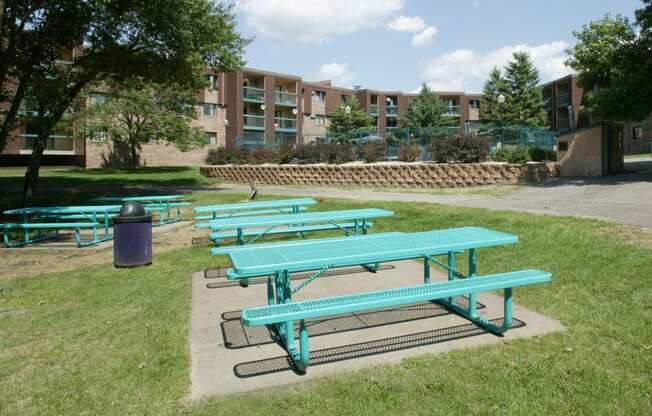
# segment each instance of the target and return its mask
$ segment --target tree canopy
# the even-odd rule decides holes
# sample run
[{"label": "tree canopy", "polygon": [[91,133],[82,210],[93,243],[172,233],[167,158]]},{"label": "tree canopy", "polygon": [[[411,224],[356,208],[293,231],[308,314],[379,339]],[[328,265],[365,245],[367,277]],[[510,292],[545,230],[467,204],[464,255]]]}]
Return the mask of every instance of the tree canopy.
[{"label": "tree canopy", "polygon": [[136,76],[148,81],[161,82],[172,81],[195,89],[202,84],[201,71],[206,66],[221,70],[238,68],[243,62],[241,57],[248,40],[237,33],[232,6],[209,0],[136,0],[132,1],[16,0],[0,3],[0,76],[0,108],[4,109],[0,119],[0,151],[4,148],[9,133],[15,126],[19,108],[24,98],[34,94],[38,100],[38,115],[29,120],[39,125],[39,139],[33,151],[26,175],[23,205],[29,200],[38,179],[38,171],[44,144],[51,130],[61,119],[64,113],[73,106],[78,95],[89,84],[108,80],[119,83]]},{"label": "tree canopy", "polygon": [[183,152],[206,143],[205,134],[201,128],[192,128],[189,123],[198,117],[195,106],[196,92],[170,83],[162,84],[143,83],[139,80],[131,80],[112,94],[107,95],[104,102],[89,106],[80,114],[83,119],[83,138],[104,135],[113,141],[114,151],[118,148],[129,149],[129,161],[132,167],[138,167],[140,163],[140,151],[143,144],[153,141],[162,141],[174,145]]},{"label": "tree canopy", "polygon": [[333,111],[330,118],[330,124],[327,128],[328,133],[337,141],[347,141],[356,139],[360,133],[368,133],[373,125],[373,118],[363,110],[358,100],[354,96],[346,99],[345,103]]},{"label": "tree canopy", "polygon": [[633,25],[628,18],[618,15],[614,16],[608,15],[584,25],[580,31],[572,32],[577,40],[576,45],[568,50],[570,57],[566,63],[578,73],[578,84],[585,90],[584,109],[598,120],[627,120],[640,121],[649,116],[652,111],[652,84],[650,80],[652,76],[652,0],[642,0],[643,7],[635,12],[636,19]]},{"label": "tree canopy", "polygon": [[490,73],[488,79],[485,83],[483,89],[483,99],[485,106],[485,110],[480,113],[481,120],[483,123],[494,124],[498,124],[502,123],[502,114],[498,98],[501,94],[506,97],[508,93],[508,85],[506,80],[502,76],[500,68],[494,67]]},{"label": "tree canopy", "polygon": [[441,100],[437,94],[424,83],[422,85],[418,95],[415,100],[411,102],[407,109],[399,115],[399,127],[415,129],[426,128],[435,128],[450,125],[452,118],[445,115],[448,108],[445,103]]}]

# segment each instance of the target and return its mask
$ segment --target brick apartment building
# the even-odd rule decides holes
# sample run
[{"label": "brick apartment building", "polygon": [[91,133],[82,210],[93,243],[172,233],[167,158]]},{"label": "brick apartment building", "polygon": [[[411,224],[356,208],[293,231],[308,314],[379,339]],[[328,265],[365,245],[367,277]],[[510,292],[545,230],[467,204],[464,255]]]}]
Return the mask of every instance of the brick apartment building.
[{"label": "brick apartment building", "polygon": [[[202,165],[209,150],[214,147],[287,143],[314,143],[325,137],[331,114],[350,97],[357,98],[366,112],[373,117],[378,135],[383,136],[398,126],[398,115],[406,110],[417,94],[367,89],[352,89],[333,86],[330,81],[307,82],[296,76],[248,68],[227,73],[205,72],[209,86],[198,92],[196,109],[199,115],[192,125],[202,127],[207,137],[207,146],[182,153],[172,145],[153,142],[143,145],[140,162],[148,166],[171,165]],[[109,138],[102,136],[84,139],[74,138],[70,132],[55,132],[48,141],[43,160],[44,165],[75,165],[89,167],[112,166],[116,153]],[[590,121],[580,113],[583,93],[573,74],[543,85],[542,89],[552,129],[564,132],[588,125]],[[447,115],[459,128],[480,119],[482,95],[439,90],[438,95],[447,105]],[[0,156],[0,165],[25,165],[36,136],[34,126],[21,124],[12,134],[5,149]],[[627,125],[624,144],[626,154],[649,150],[650,137],[644,136],[640,125]],[[24,100],[19,114],[26,114],[36,110],[37,103],[28,98]],[[86,106],[105,99],[106,92],[94,91],[88,96]]]}]

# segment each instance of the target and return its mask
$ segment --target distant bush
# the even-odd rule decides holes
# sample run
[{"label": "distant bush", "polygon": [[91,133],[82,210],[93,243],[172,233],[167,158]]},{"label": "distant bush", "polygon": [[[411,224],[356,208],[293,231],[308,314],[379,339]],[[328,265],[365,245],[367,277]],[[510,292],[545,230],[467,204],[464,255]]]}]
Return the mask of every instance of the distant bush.
[{"label": "distant bush", "polygon": [[556,161],[556,152],[551,149],[537,147],[533,147],[529,149],[529,155],[531,160],[540,162],[549,161]]},{"label": "distant bush", "polygon": [[414,145],[404,145],[399,148],[398,153],[398,160],[405,162],[412,162],[420,160],[422,151],[420,146]]},{"label": "distant bush", "polygon": [[242,154],[241,149],[223,147],[213,148],[209,150],[205,160],[206,164],[214,165],[237,164],[242,163]]},{"label": "distant bush", "polygon": [[506,162],[511,163],[517,163],[524,164],[530,160],[530,154],[526,146],[515,146],[503,145],[496,153],[493,160]]},{"label": "distant bush", "polygon": [[372,163],[382,161],[384,161],[386,157],[387,148],[386,144],[382,141],[377,141],[364,144],[360,150],[361,156],[364,161],[368,163]]},{"label": "distant bush", "polygon": [[356,160],[356,154],[354,150],[354,146],[348,143],[330,143],[326,144],[310,144],[300,145],[295,148],[294,155],[294,159],[297,163],[302,164],[320,163],[339,164],[350,162]]},{"label": "distant bush", "polygon": [[428,152],[432,160],[439,163],[479,163],[487,160],[489,153],[489,144],[486,140],[482,138],[463,136],[452,136],[454,137],[442,138],[433,140],[431,144],[428,148]]},{"label": "distant bush", "polygon": [[280,157],[280,153],[274,149],[262,147],[257,147],[251,154],[250,163],[254,164],[275,163],[279,163]]}]

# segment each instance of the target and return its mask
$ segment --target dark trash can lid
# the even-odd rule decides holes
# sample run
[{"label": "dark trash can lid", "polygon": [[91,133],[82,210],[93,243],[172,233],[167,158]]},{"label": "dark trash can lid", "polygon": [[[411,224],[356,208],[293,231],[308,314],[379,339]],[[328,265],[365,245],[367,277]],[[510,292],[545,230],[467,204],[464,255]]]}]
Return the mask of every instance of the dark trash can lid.
[{"label": "dark trash can lid", "polygon": [[143,205],[138,203],[132,202],[126,202],[122,207],[118,215],[114,217],[114,223],[130,223],[147,222],[151,222],[152,216],[147,213]]}]

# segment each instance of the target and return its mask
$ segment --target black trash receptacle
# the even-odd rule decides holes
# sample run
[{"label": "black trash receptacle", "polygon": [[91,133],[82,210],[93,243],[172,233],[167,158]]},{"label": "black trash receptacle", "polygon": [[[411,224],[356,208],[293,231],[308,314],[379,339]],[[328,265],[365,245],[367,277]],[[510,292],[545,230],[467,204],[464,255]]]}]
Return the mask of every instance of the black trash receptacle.
[{"label": "black trash receptacle", "polygon": [[141,266],[152,264],[152,216],[147,214],[143,205],[136,203],[125,203],[121,209],[118,215],[113,218],[114,248],[114,266],[121,268]]}]

